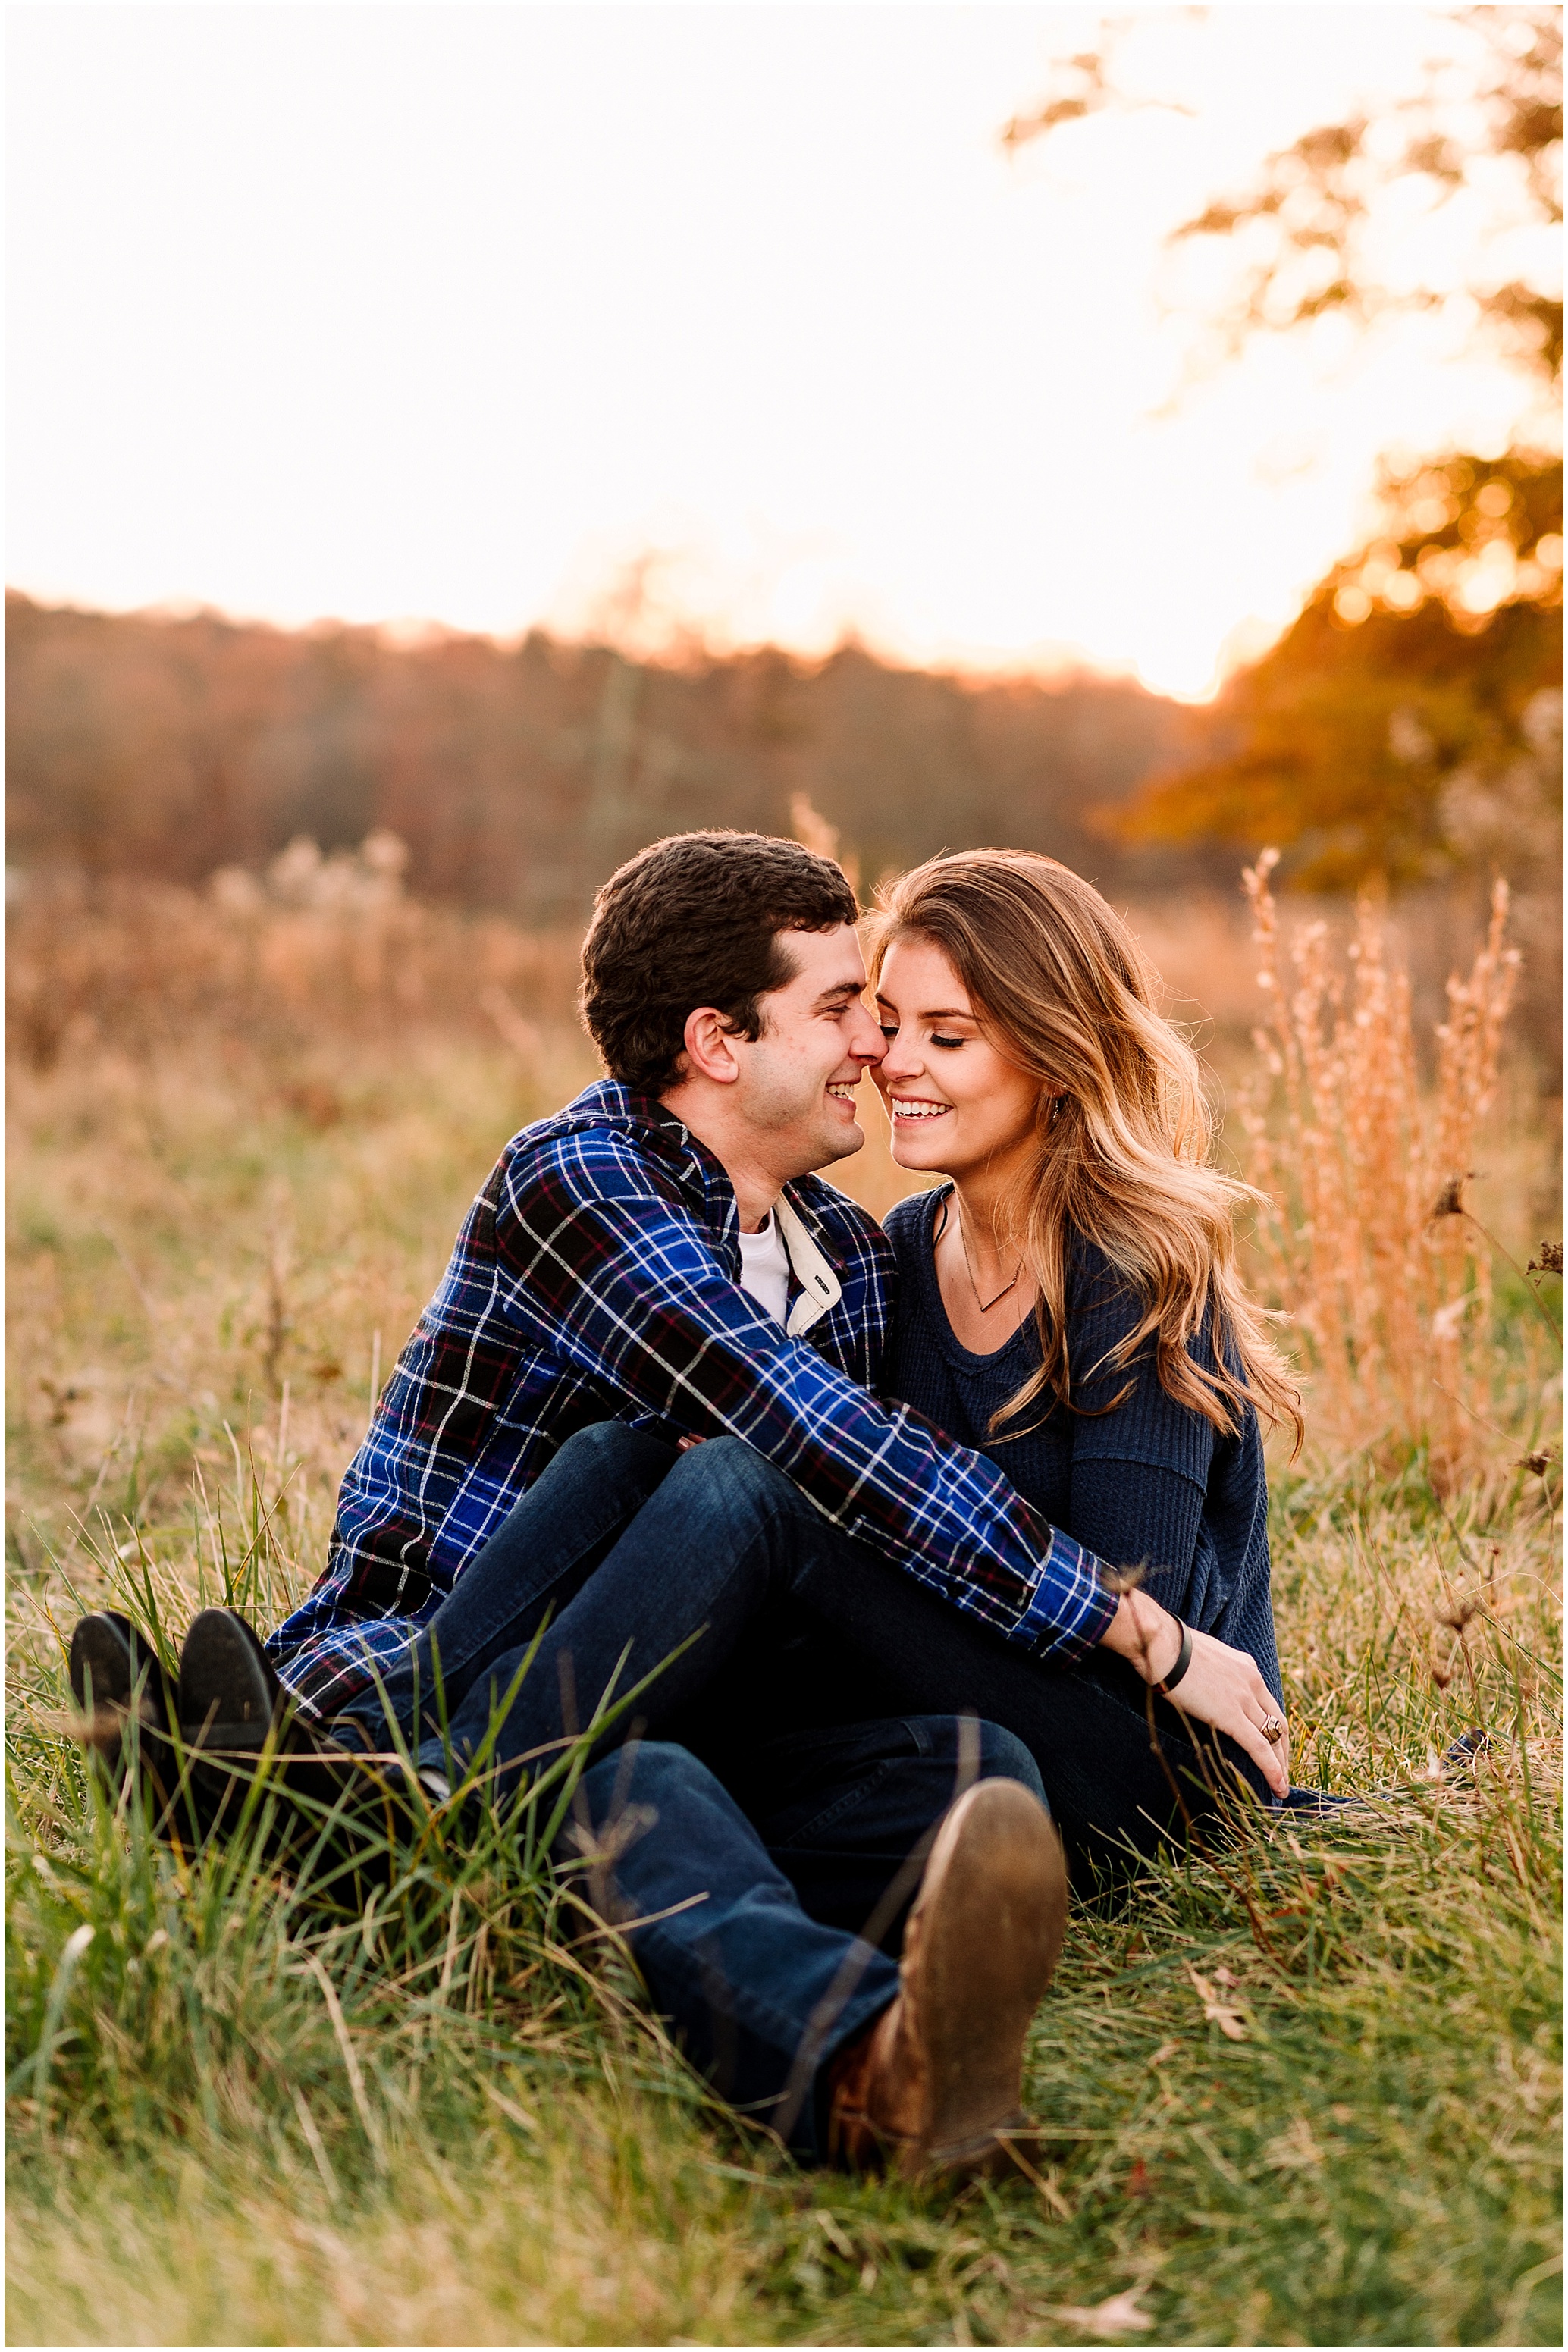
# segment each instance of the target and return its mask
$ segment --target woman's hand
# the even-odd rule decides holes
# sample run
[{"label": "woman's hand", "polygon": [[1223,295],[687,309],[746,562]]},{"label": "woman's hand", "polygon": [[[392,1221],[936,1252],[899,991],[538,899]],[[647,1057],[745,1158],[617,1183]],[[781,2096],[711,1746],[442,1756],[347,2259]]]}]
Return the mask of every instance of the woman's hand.
[{"label": "woman's hand", "polygon": [[[1273,1792],[1283,1797],[1289,1788],[1289,1734],[1281,1727],[1271,1741],[1263,1727],[1282,1727],[1283,1716],[1251,1655],[1193,1628],[1191,1663],[1169,1701],[1186,1715],[1228,1736],[1254,1760]],[[1104,1646],[1129,1659],[1145,1681],[1157,1686],[1173,1668],[1182,1644],[1180,1622],[1144,1592],[1125,1592],[1121,1596],[1116,1616],[1103,1639]]]}]

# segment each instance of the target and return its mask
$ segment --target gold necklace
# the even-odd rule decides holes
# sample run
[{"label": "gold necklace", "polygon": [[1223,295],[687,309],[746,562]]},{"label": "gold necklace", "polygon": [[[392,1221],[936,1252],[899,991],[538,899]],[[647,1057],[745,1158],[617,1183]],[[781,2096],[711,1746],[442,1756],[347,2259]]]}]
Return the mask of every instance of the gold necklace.
[{"label": "gold necklace", "polygon": [[[1016,1286],[1023,1270],[1021,1257],[1013,1277],[988,1302],[982,1297],[968,1251],[963,1218],[960,1213],[956,1229],[966,1272],[981,1314],[987,1313]],[[944,1199],[942,1206],[942,1222],[935,1239],[940,1240],[946,1227],[950,1200]]]}]

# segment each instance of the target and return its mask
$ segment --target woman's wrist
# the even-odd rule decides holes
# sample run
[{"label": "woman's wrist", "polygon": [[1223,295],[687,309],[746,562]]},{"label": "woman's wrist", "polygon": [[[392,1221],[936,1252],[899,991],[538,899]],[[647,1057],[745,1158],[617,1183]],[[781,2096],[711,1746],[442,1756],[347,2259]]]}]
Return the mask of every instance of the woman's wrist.
[{"label": "woman's wrist", "polygon": [[1102,1639],[1103,1645],[1131,1662],[1145,1681],[1157,1685],[1175,1670],[1183,1647],[1185,1630],[1178,1620],[1147,1594],[1135,1591],[1121,1593],[1117,1612]]},{"label": "woman's wrist", "polygon": [[1193,1630],[1184,1621],[1177,1621],[1180,1643],[1175,1661],[1154,1685],[1163,1695],[1169,1696],[1186,1675],[1192,1663],[1194,1646]]}]

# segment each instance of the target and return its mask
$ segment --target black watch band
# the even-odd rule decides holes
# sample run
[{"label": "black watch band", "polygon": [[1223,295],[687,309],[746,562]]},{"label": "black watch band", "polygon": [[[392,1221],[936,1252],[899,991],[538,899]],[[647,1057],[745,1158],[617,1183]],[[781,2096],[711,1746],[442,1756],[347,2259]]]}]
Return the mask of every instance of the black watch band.
[{"label": "black watch band", "polygon": [[1181,1643],[1176,1659],[1171,1670],[1155,1686],[1162,1696],[1169,1696],[1187,1672],[1192,1661],[1194,1647],[1192,1629],[1183,1621],[1181,1624]]}]

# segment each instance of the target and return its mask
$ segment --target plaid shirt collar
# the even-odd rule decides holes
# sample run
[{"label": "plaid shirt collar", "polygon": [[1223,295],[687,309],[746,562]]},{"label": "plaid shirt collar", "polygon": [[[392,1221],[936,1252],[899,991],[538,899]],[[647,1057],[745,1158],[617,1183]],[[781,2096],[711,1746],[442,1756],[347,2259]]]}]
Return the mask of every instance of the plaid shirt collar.
[{"label": "plaid shirt collar", "polygon": [[[618,1126],[653,1148],[678,1180],[684,1199],[712,1237],[732,1278],[739,1282],[741,1264],[739,1212],[732,1181],[719,1157],[682,1121],[655,1097],[637,1093],[609,1078],[590,1085],[550,1123],[556,1132]],[[842,1280],[847,1263],[829,1227],[799,1183],[791,1181],[783,1186],[783,1196],[835,1275]]]}]

